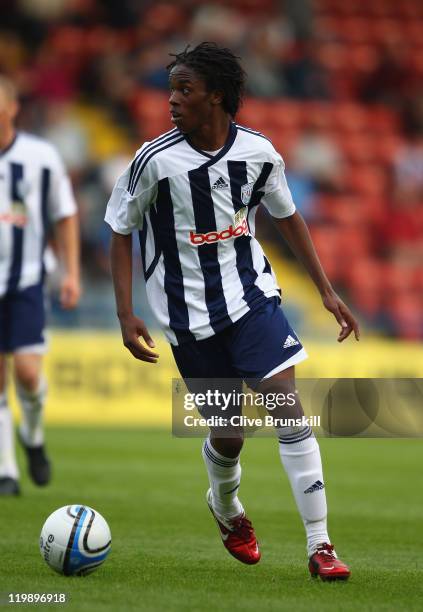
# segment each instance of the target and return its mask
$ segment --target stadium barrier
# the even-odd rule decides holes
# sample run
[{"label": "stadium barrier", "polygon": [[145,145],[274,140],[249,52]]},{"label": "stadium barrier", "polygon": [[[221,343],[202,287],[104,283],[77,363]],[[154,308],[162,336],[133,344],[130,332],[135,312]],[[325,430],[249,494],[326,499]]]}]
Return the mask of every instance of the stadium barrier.
[{"label": "stadium barrier", "polygon": [[[90,332],[56,332],[52,333],[45,367],[49,385],[46,419],[47,424],[86,424],[110,426],[171,426],[172,378],[179,376],[169,347],[164,340],[157,341],[157,348],[160,355],[158,364],[146,364],[135,360],[122,344],[120,335],[116,333]],[[363,337],[359,343],[351,339],[341,345],[334,340],[325,344],[303,340],[310,358],[297,367],[297,376],[307,378],[339,378],[362,377],[389,378],[418,378],[422,376],[423,366],[423,348],[418,344],[376,339]],[[16,401],[12,399],[13,411],[17,414]]]}]

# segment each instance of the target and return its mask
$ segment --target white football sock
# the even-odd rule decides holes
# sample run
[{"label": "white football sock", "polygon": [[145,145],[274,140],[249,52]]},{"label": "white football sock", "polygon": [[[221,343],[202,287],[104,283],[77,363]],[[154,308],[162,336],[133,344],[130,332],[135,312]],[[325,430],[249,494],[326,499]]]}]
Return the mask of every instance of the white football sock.
[{"label": "white football sock", "polygon": [[330,543],[327,531],[327,507],[319,446],[310,427],[297,428],[293,427],[278,428],[280,458],[288,476],[297,506],[303,521],[306,530],[308,555],[311,556],[315,552],[317,545],[325,542]]},{"label": "white football sock", "polygon": [[42,423],[43,415],[43,411],[47,389],[46,381],[42,377],[37,391],[33,392],[29,392],[17,383],[16,388],[18,397],[22,410],[23,419],[20,428],[20,433],[26,445],[30,447],[41,446],[44,442],[44,435]]},{"label": "white football sock", "polygon": [[5,393],[0,393],[0,478],[9,477],[18,480],[19,476],[19,473],[16,461],[14,446],[14,435],[12,415],[7,403],[7,398]]},{"label": "white football sock", "polygon": [[213,448],[209,438],[204,441],[202,452],[208,474],[212,495],[212,506],[219,518],[227,519],[231,519],[243,513],[244,509],[237,496],[241,477],[241,468],[239,460],[239,456],[235,458],[224,457]]}]

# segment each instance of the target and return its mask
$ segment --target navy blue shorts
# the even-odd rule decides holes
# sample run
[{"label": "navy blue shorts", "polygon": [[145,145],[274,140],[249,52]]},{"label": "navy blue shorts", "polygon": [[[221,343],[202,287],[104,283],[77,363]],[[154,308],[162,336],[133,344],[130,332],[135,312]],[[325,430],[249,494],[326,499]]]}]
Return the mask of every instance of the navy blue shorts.
[{"label": "navy blue shorts", "polygon": [[185,379],[243,379],[253,388],[261,380],[300,362],[305,359],[307,355],[300,341],[286,319],[277,297],[268,299],[255,309],[251,310],[240,319],[220,332],[204,340],[188,342],[178,346],[172,346],[173,354],[181,376]]},{"label": "navy blue shorts", "polygon": [[23,348],[29,347],[36,352],[43,352],[43,348],[45,344],[44,336],[45,318],[44,296],[42,284],[38,284],[22,290],[18,290],[9,292],[0,298],[0,353],[10,353],[18,351]]}]

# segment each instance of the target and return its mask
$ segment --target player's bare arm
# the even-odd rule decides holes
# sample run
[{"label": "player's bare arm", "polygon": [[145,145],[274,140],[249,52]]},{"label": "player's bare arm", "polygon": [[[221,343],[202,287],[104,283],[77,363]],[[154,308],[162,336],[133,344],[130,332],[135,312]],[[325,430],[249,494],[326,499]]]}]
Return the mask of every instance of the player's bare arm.
[{"label": "player's bare arm", "polygon": [[140,336],[150,348],[154,348],[155,344],[149,333],[143,320],[135,316],[133,312],[132,295],[132,235],[123,235],[116,232],[112,231],[111,248],[110,254],[112,275],[118,316],[121,328],[122,337],[124,346],[128,349],[135,358],[150,363],[156,363],[159,355],[148,348],[140,341]]},{"label": "player's bare arm", "polygon": [[59,219],[56,224],[56,234],[60,257],[64,264],[65,272],[61,282],[60,295],[61,306],[65,309],[71,309],[77,306],[79,300],[81,291],[80,284],[80,261],[79,228],[77,214]]},{"label": "player's bare arm", "polygon": [[341,330],[338,337],[338,341],[342,343],[353,331],[358,342],[360,334],[358,323],[345,303],[341,300],[332,287],[323,269],[315,249],[307,226],[303,218],[297,210],[293,215],[281,219],[273,218],[276,225],[298,260],[303,264],[319,291],[321,295],[324,306],[334,315],[337,321],[341,326]]}]

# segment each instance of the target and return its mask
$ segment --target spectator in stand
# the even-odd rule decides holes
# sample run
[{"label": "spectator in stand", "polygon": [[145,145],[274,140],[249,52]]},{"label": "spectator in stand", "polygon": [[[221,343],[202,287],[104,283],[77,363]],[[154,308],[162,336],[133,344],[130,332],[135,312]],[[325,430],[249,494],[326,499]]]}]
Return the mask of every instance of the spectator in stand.
[{"label": "spectator in stand", "polygon": [[335,142],[331,139],[326,130],[326,127],[319,117],[312,117],[296,144],[292,154],[292,167],[294,171],[307,176],[313,180],[316,190],[325,193],[338,193],[342,191],[343,185],[343,158]]},{"label": "spectator in stand", "polygon": [[243,59],[245,66],[248,66],[249,76],[247,90],[252,96],[267,97],[276,97],[285,94],[287,90],[287,85],[284,78],[283,69],[283,59],[293,41],[293,32],[288,21],[280,16],[275,16],[274,20],[256,24],[250,35],[246,48],[243,52]]},{"label": "spectator in stand", "polygon": [[368,73],[360,88],[359,97],[365,103],[381,103],[399,108],[407,94],[409,81],[411,76],[408,64],[407,54],[403,45],[395,44],[387,44],[380,50],[379,60],[374,70]]},{"label": "spectator in stand", "polygon": [[283,77],[286,84],[286,94],[290,97],[307,100],[319,99],[322,100],[329,100],[331,96],[328,79],[328,75],[322,65],[315,60],[315,49],[312,41],[307,41],[294,45],[290,50],[283,67]]},{"label": "spectator in stand", "polygon": [[394,171],[395,191],[396,199],[407,204],[421,204],[423,201],[423,134],[416,136],[408,141],[398,152],[394,160]]},{"label": "spectator in stand", "polygon": [[84,172],[88,162],[88,136],[84,127],[68,103],[63,103],[57,102],[54,104],[47,104],[45,108],[45,127],[41,130],[43,136],[57,148],[72,178],[77,179],[80,174]]}]

